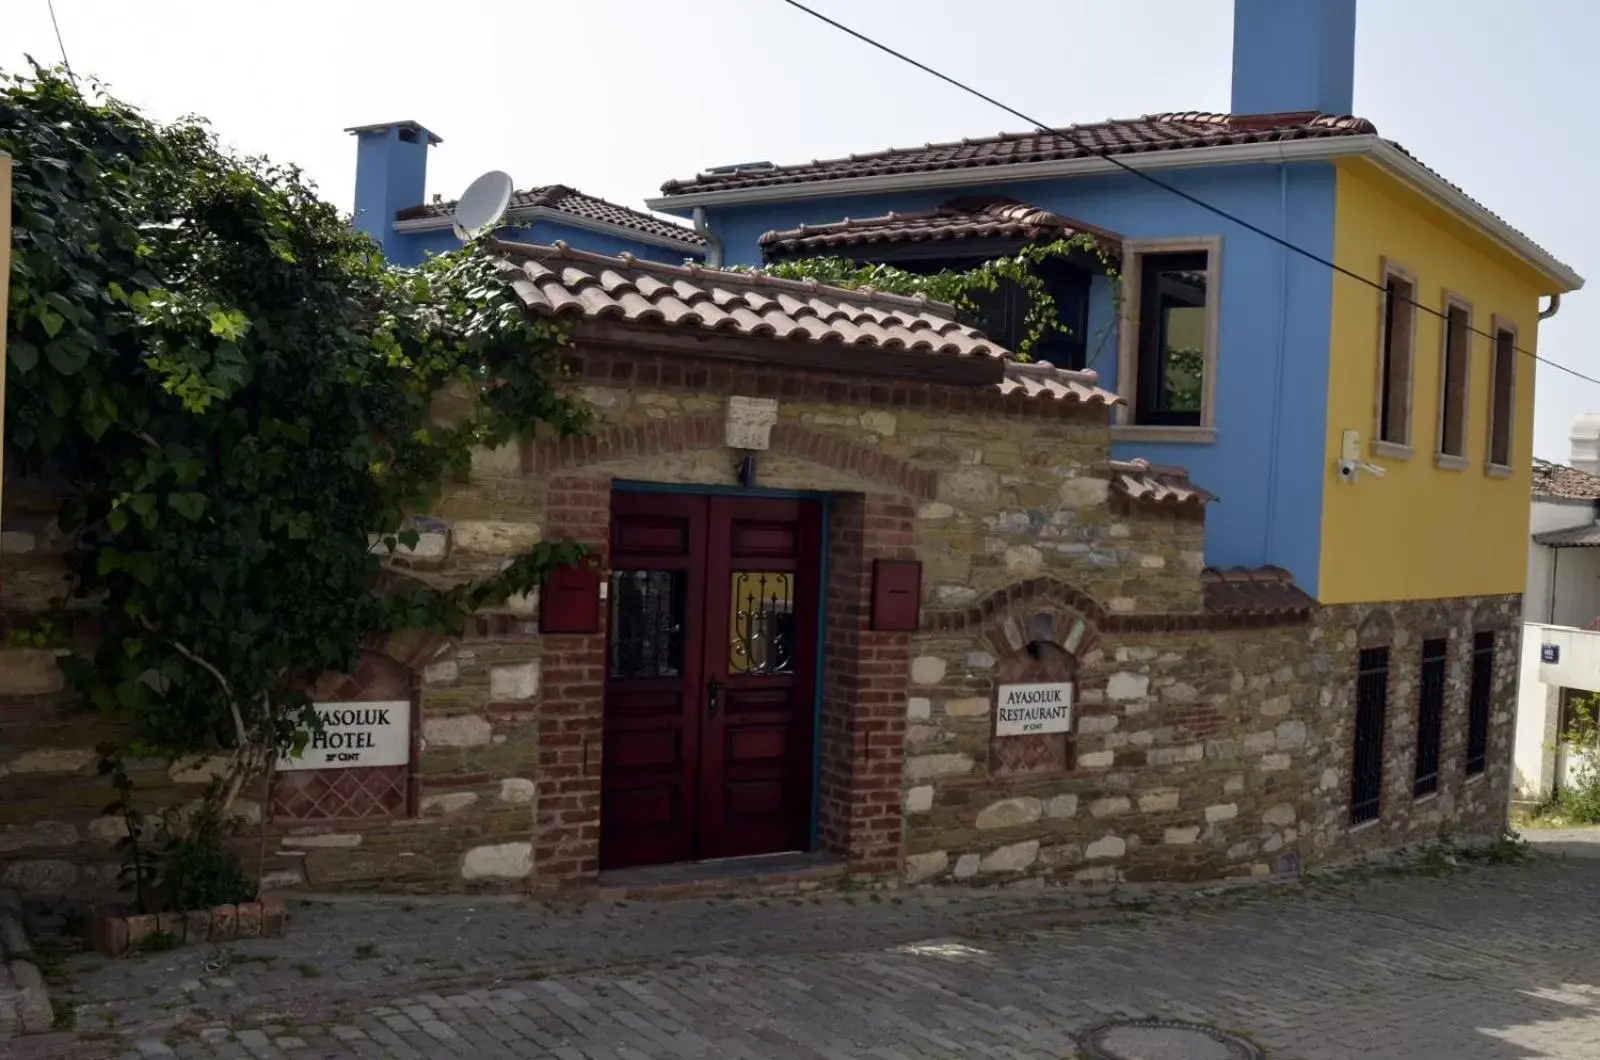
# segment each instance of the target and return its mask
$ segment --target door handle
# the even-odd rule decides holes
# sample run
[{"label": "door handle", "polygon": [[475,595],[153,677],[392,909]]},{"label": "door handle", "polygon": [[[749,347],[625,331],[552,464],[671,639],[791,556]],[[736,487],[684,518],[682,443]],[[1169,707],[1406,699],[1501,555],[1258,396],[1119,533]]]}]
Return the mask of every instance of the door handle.
[{"label": "door handle", "polygon": [[713,679],[709,682],[708,689],[708,716],[714,718],[717,712],[719,685],[717,681]]}]

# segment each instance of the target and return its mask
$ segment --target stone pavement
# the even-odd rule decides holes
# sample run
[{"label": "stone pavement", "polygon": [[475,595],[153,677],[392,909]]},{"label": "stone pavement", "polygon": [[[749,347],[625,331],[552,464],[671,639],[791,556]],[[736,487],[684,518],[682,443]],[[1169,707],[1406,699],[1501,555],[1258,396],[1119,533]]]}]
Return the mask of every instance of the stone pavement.
[{"label": "stone pavement", "polygon": [[[1600,859],[1545,855],[1518,864],[1461,866],[1440,872],[1370,873],[1115,908],[1059,891],[918,891],[815,894],[794,898],[569,904],[472,900],[351,901],[292,906],[289,936],[106,962],[85,955],[71,959],[79,1035],[11,1043],[16,1057],[346,1058],[549,1057],[565,1060],[665,1058],[1071,1058],[1078,1054],[1073,1035],[1115,1016],[1188,1020],[1244,1032],[1276,1060],[1343,1060],[1350,1057],[1492,1059],[1600,1057]],[[1597,848],[1592,834],[1561,839],[1566,846]]]}]

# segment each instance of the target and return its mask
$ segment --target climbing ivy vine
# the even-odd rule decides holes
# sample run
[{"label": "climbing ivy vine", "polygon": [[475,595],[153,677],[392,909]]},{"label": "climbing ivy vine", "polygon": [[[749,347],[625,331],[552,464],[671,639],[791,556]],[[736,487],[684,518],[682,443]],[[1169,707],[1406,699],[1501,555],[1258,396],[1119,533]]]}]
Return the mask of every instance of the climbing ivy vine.
[{"label": "climbing ivy vine", "polygon": [[[925,296],[951,305],[974,322],[981,308],[974,296],[977,291],[993,292],[1010,283],[1022,289],[1028,296],[1029,309],[1024,321],[1025,335],[1014,352],[1026,358],[1048,334],[1068,331],[1037,268],[1048,260],[1087,255],[1097,260],[1112,284],[1113,299],[1118,298],[1117,263],[1097,240],[1088,235],[1077,235],[1043,243],[1029,244],[1012,254],[991,259],[967,270],[942,270],[931,273],[916,273],[893,265],[864,263],[844,258],[827,256],[787,260],[763,266],[762,273],[782,278],[808,279],[849,289],[866,287],[890,293]],[[1097,345],[1111,332],[1108,325],[1097,338]]]},{"label": "climbing ivy vine", "polygon": [[[79,85],[59,71],[37,68],[25,76],[0,75],[0,147],[14,157],[14,193],[6,431],[8,472],[60,489],[73,604],[96,618],[98,637],[68,660],[71,684],[84,701],[128,723],[138,753],[173,756],[209,751],[233,756],[227,798],[278,749],[304,740],[313,719],[303,687],[323,671],[351,669],[371,635],[408,627],[458,631],[472,611],[530,589],[548,568],[580,555],[572,543],[542,544],[494,577],[439,590],[415,583],[379,591],[382,553],[416,544],[405,513],[421,510],[476,449],[542,428],[565,435],[584,429],[587,413],[559,388],[560,329],[528,319],[484,244],[476,244],[415,269],[391,269],[294,167],[228,153],[202,120],[156,123],[92,84]],[[38,642],[67,625],[59,614],[9,636]],[[456,398],[453,422],[436,423],[429,410],[446,393]]]}]

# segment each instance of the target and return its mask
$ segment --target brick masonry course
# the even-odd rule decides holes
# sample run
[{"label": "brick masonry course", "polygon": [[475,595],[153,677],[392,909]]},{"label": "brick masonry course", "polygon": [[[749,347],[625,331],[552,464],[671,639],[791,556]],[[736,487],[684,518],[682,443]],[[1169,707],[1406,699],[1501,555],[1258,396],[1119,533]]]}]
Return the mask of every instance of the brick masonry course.
[{"label": "brick masonry course", "polygon": [[[778,419],[758,468],[763,487],[828,492],[832,502],[818,822],[822,847],[863,876],[995,882],[1040,877],[1090,884],[1270,875],[1344,860],[1446,832],[1489,836],[1504,825],[1518,634],[1518,596],[1316,609],[1309,621],[1260,620],[1208,613],[1201,578],[1204,522],[1186,508],[1140,505],[1109,489],[1106,410],[1057,401],[591,348],[577,365],[576,384],[601,420],[591,436],[476,453],[468,481],[451,483],[418,525],[422,541],[388,561],[397,573],[445,585],[490,571],[535,541],[573,535],[605,555],[613,481],[733,486],[737,459],[722,443],[727,394],[777,397]],[[389,793],[382,814],[301,774],[244,796],[245,851],[264,849],[267,887],[411,891],[558,891],[593,888],[598,864],[604,635],[539,636],[534,598],[483,614],[459,641],[408,633],[374,644],[355,675],[328,675],[319,697],[417,702],[414,763],[365,778]],[[50,652],[0,652],[0,879],[31,893],[103,894],[113,880],[116,823],[100,815],[110,795],[95,777],[93,744],[115,732],[71,706]],[[1383,813],[1376,825],[1347,828],[1357,641],[1375,611],[1388,616],[1392,649]],[[8,486],[0,564],[0,614],[24,622],[62,588],[50,493]],[[1423,804],[1409,799],[1421,631],[1447,630],[1450,644],[1440,792]],[[998,682],[1072,679],[1078,692],[1076,730],[1064,736],[994,738],[991,702]],[[923,562],[923,629],[893,634],[863,628],[874,558],[917,558]],[[1481,627],[1498,631],[1488,774],[1469,781],[1462,774],[1470,638]],[[183,805],[198,796],[209,773],[191,763],[135,762],[134,779],[152,805]],[[288,819],[289,790],[342,817]]]}]

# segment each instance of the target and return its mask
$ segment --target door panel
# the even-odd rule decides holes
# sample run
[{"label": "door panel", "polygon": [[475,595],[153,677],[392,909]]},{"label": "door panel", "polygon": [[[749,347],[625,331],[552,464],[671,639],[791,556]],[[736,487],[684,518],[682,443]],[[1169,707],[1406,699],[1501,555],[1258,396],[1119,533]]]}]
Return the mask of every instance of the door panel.
[{"label": "door panel", "polygon": [[612,867],[805,849],[809,835],[817,625],[820,605],[821,505],[799,500],[619,493],[613,496],[611,607],[603,763],[602,866]]},{"label": "door panel", "polygon": [[695,828],[699,770],[699,703],[703,585],[698,569],[703,561],[706,508],[700,499],[617,493],[613,499],[611,576],[608,588],[610,612],[602,765],[601,867],[689,860],[696,856]]},{"label": "door panel", "polygon": [[724,635],[706,640],[705,680],[718,686],[718,709],[706,718],[702,745],[700,837],[704,857],[722,857],[805,849],[808,841],[821,535],[820,507],[812,501],[713,497],[707,540],[707,627]]}]

